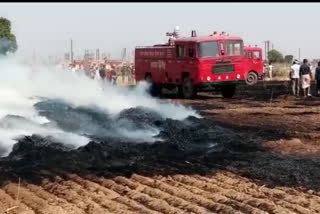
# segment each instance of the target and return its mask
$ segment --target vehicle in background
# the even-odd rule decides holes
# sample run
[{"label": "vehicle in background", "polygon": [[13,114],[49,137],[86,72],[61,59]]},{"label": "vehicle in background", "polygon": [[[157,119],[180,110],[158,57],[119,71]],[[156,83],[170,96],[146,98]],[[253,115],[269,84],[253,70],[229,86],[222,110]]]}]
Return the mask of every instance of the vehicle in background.
[{"label": "vehicle in background", "polygon": [[245,46],[243,49],[244,53],[244,58],[243,62],[244,66],[243,67],[244,69],[245,81],[247,85],[254,85],[259,81],[257,80],[262,80],[264,77],[264,62],[262,58],[262,48],[256,47]]}]

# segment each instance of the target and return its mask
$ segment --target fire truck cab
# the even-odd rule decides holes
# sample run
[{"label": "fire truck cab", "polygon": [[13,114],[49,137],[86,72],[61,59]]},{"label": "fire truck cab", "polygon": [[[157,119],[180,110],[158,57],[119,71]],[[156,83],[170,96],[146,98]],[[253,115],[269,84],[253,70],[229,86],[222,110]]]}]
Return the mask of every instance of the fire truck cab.
[{"label": "fire truck cab", "polygon": [[249,47],[245,46],[243,50],[244,50],[244,58],[243,62],[244,66],[244,70],[246,78],[245,80],[247,85],[253,85],[257,83],[259,79],[260,80],[264,78],[264,72],[263,68],[264,66],[264,62],[262,58],[262,48],[256,47]]},{"label": "fire truck cab", "polygon": [[197,92],[218,90],[222,92],[223,97],[230,98],[235,94],[236,84],[245,83],[246,76],[244,72],[243,62],[243,40],[239,37],[226,35],[224,32],[219,34],[215,31],[212,35],[206,36],[196,36],[193,30],[191,37],[177,38],[170,40],[167,44],[144,47],[136,47],[135,52],[135,77],[137,82],[146,80],[151,83],[151,93],[156,96],[161,92],[161,88],[169,88],[177,87],[179,94],[183,97],[188,99],[196,96]]}]

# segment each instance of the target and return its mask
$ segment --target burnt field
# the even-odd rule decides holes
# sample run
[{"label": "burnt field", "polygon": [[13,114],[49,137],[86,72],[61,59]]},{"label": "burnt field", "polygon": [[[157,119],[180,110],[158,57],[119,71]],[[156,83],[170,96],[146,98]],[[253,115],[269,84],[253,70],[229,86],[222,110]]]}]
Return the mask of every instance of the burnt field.
[{"label": "burnt field", "polygon": [[[320,98],[295,98],[289,95],[287,85],[282,82],[272,82],[251,87],[241,86],[233,99],[224,99],[219,95],[204,93],[194,100],[174,100],[198,110],[203,118],[189,117],[183,120],[164,119],[154,112],[144,108],[134,108],[123,110],[117,118],[110,118],[103,113],[79,108],[75,109],[62,103],[55,103],[44,101],[36,106],[40,113],[49,118],[65,130],[79,133],[85,131],[92,140],[89,144],[75,149],[60,143],[49,137],[45,138],[35,135],[21,138],[9,156],[0,160],[0,213],[39,213],[43,214],[58,213],[227,213],[320,213],[320,207],[320,105]],[[124,123],[142,129],[151,127],[161,131],[156,135],[160,140],[153,143],[133,142],[129,139],[121,139],[104,134],[107,129],[116,133],[117,127]],[[22,118],[8,117],[7,121],[22,120]],[[90,121],[90,130],[83,124]],[[58,116],[56,108],[61,112]]]}]

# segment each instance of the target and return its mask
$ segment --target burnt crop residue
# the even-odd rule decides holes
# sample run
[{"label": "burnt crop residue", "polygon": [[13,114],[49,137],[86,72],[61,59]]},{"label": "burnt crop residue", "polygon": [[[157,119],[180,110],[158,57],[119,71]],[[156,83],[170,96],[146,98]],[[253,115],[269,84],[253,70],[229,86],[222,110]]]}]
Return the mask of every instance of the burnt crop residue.
[{"label": "burnt crop residue", "polygon": [[[88,137],[91,141],[86,145],[78,147],[59,142],[59,140],[51,136],[35,135],[21,137],[13,147],[12,152],[4,160],[23,162],[23,167],[39,167],[46,168],[55,167],[72,170],[79,169],[101,169],[119,167],[125,168],[132,167],[138,163],[157,161],[183,160],[196,154],[201,156],[214,151],[218,151],[222,149],[227,149],[229,143],[236,139],[235,134],[231,131],[223,128],[217,125],[212,121],[207,119],[201,119],[191,116],[183,120],[176,120],[164,118],[152,110],[144,107],[131,108],[123,110],[118,115],[111,115],[92,107],[75,107],[62,101],[54,100],[44,100],[34,105],[39,113],[50,121],[45,126],[52,127],[50,126],[58,127],[65,132],[69,132]],[[14,117],[10,119],[23,120],[25,118],[16,118]],[[152,136],[147,137],[144,135],[151,135],[152,132]],[[149,139],[153,139],[152,143]]]}]

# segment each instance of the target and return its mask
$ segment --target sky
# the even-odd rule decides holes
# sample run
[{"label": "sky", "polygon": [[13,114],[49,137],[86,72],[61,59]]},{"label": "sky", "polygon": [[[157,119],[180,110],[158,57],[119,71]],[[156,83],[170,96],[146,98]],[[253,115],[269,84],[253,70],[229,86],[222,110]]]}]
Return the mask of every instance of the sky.
[{"label": "sky", "polygon": [[74,52],[75,56],[83,56],[85,49],[94,50],[99,48],[101,53],[110,53],[112,58],[120,58],[122,49],[127,47],[127,52],[132,53],[135,46],[145,46],[167,42],[166,32],[172,31],[178,25],[182,36],[191,36],[191,30],[196,30],[197,35],[208,35],[215,31],[225,31],[231,35],[243,37],[245,45],[257,45],[264,48],[264,41],[269,40],[272,46],[284,54],[293,54],[297,59],[299,47],[301,50],[301,58],[320,58],[320,29],[317,24],[320,19],[320,3],[315,3],[0,3],[0,16],[7,18],[12,21],[12,30],[16,35],[19,48],[19,54],[23,56],[30,56],[34,53],[38,56],[61,56],[70,50],[70,39],[73,39]]}]

